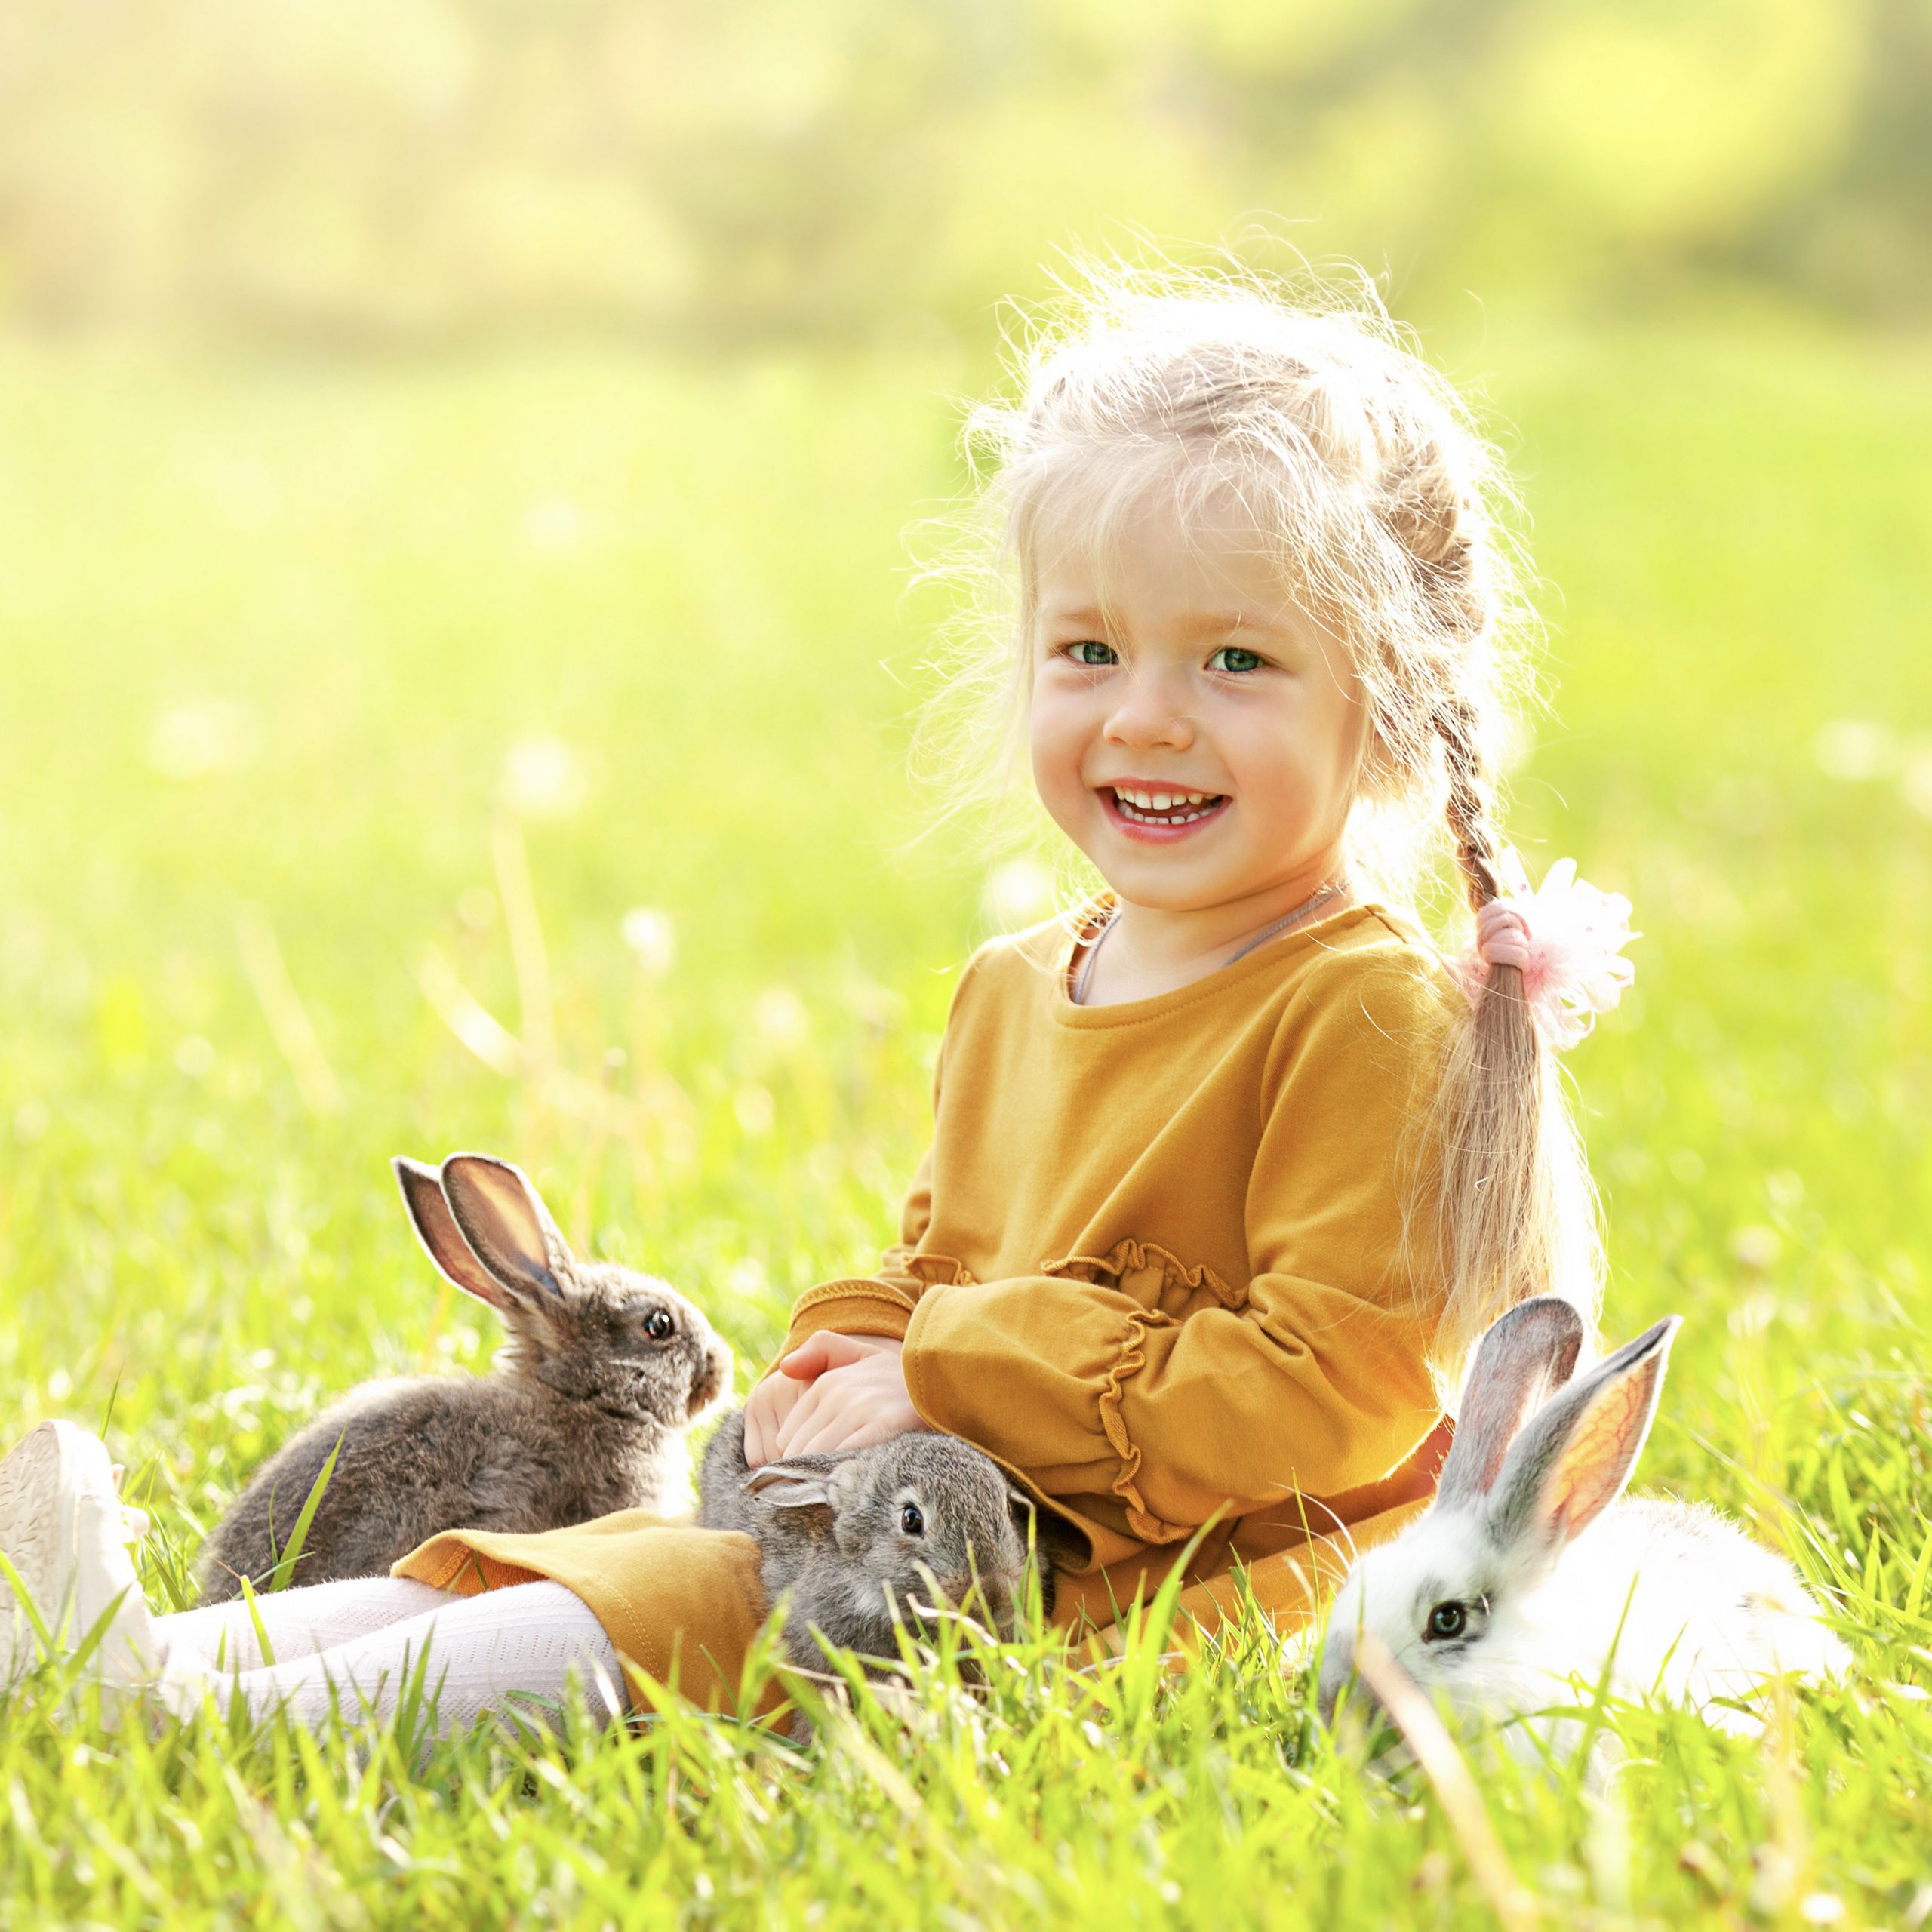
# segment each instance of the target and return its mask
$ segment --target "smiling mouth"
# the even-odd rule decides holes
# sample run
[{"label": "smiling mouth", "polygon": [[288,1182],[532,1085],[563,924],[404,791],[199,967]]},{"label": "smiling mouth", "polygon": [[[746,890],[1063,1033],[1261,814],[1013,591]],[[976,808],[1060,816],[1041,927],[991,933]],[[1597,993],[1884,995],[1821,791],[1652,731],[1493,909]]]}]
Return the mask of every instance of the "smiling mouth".
[{"label": "smiling mouth", "polygon": [[1229,801],[1225,795],[1107,786],[1101,792],[1116,815],[1129,824],[1152,828],[1172,829],[1195,824],[1217,814]]}]

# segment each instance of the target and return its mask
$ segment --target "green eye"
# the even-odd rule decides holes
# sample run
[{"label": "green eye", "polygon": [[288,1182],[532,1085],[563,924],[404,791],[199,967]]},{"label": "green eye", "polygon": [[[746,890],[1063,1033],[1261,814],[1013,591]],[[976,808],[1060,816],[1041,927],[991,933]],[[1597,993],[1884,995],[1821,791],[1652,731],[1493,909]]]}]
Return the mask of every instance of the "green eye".
[{"label": "green eye", "polygon": [[1082,640],[1068,647],[1066,654],[1072,661],[1084,667],[1100,668],[1115,664],[1118,660],[1112,648],[1097,640]]},{"label": "green eye", "polygon": [[1463,1634],[1468,1623],[1467,1607],[1462,1603],[1452,1601],[1438,1603],[1431,1609],[1426,1623],[1425,1641],[1451,1641]]},{"label": "green eye", "polygon": [[1209,669],[1237,674],[1251,672],[1262,667],[1263,660],[1257,652],[1244,647],[1229,646],[1220,648],[1211,654],[1208,660]]}]

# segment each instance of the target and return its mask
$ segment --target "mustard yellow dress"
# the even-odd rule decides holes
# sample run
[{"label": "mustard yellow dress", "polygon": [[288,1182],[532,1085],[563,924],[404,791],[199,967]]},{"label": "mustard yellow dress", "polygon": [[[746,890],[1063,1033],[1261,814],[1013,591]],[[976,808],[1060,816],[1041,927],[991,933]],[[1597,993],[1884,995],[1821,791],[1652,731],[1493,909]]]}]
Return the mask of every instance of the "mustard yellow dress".
[{"label": "mustard yellow dress", "polygon": [[[1281,1627],[1307,1623],[1358,1549],[1390,1537],[1426,1503],[1448,1437],[1427,1359],[1441,1296],[1425,1265],[1427,1228],[1404,1223],[1405,1203],[1426,1201],[1433,1098],[1455,992],[1422,934],[1374,905],[1344,909],[1177,991],[1110,1007],[1075,1005],[1067,980],[1075,937],[1058,922],[986,946],[968,964],[955,997],[936,1078],[934,1142],[909,1195],[900,1237],[876,1274],[817,1286],[796,1303],[787,1348],[818,1330],[903,1337],[907,1389],[923,1419],[986,1451],[1077,1534],[1084,1558],[1061,1578],[1057,1615],[1103,1629],[1128,1602],[1158,1586],[1196,1531],[1214,1522],[1188,1563],[1183,1606],[1210,1629],[1234,1595],[1237,1565]],[[395,1573],[463,1592],[540,1577],[563,1583],[586,1601],[630,1666],[712,1708],[732,1708],[741,1665],[765,1611],[750,1540],[629,1512],[536,1537],[451,1531],[412,1552]]]}]

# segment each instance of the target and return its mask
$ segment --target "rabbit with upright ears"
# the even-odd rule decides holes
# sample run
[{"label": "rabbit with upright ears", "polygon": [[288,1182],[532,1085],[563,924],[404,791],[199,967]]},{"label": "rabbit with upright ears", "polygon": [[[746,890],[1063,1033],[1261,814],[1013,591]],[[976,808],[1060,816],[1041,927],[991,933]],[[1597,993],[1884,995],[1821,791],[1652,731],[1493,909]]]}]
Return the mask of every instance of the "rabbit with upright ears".
[{"label": "rabbit with upright ears", "polygon": [[675,1515],[689,1505],[686,1427],[727,1389],[733,1366],[730,1351],[695,1306],[661,1280],[574,1257],[529,1180],[512,1164],[484,1154],[453,1154],[438,1169],[398,1158],[393,1164],[412,1224],[429,1257],[448,1281],[495,1309],[508,1331],[491,1376],[423,1376],[365,1383],[300,1432],[261,1466],[208,1540],[198,1567],[205,1601],[223,1600],[271,1571],[331,1452],[337,1458],[294,1567],[297,1584],[386,1574],[393,1562],[435,1534],[459,1527],[515,1533],[542,1532],[632,1507]]},{"label": "rabbit with upright ears", "polygon": [[725,1416],[706,1448],[700,1475],[700,1524],[750,1534],[761,1545],[761,1580],[773,1602],[790,1594],[784,1646],[795,1665],[823,1669],[821,1643],[878,1660],[898,1657],[897,1626],[927,1630],[946,1609],[963,1609],[998,1635],[1011,1635],[1026,1595],[1031,1545],[1037,1548],[1044,1606],[1053,1604],[1052,1555],[1058,1533],[988,1456],[957,1438],[936,1432],[912,1432],[865,1448],[828,1454],[796,1456],[749,1469],[745,1457],[743,1411]]},{"label": "rabbit with upright ears", "polygon": [[1620,1500],[1651,1426],[1679,1317],[1663,1320],[1574,1380],[1584,1326],[1569,1302],[1550,1296],[1524,1302],[1494,1324],[1480,1343],[1435,1500],[1429,1511],[1393,1541],[1367,1552],[1350,1571],[1331,1612],[1318,1681],[1325,1715],[1354,1677],[1359,1637],[1373,1632],[1413,1680],[1464,1713],[1504,1716],[1576,1704],[1575,1681],[1626,1698],[1658,1695],[1689,1705],[1720,1728],[1755,1728],[1749,1713],[1733,1708],[1779,1674],[1815,1678],[1841,1669],[1848,1657],[1792,1567],[1711,1508],[1654,1498]]}]

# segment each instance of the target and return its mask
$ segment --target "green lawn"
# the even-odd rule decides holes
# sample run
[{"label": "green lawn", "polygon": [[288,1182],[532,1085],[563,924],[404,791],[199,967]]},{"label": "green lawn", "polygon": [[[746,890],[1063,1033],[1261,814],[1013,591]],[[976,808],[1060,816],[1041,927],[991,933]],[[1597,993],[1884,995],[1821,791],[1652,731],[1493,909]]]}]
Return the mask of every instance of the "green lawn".
[{"label": "green lawn", "polygon": [[[441,365],[217,362],[11,347],[0,365],[0,1436],[58,1413],[106,1426],[159,1524],[147,1564],[158,1597],[252,1462],[328,1395],[373,1373],[488,1361],[487,1316],[442,1302],[399,1213],[386,1157],[481,1146],[528,1164],[577,1237],[678,1281],[755,1363],[801,1287],[868,1263],[923,1141],[928,1071],[958,960],[1022,896],[971,824],[909,847],[923,814],[903,755],[930,605],[906,595],[901,529],[956,486],[946,392],[974,380],[936,361],[684,368],[586,349]],[[1764,1743],[1720,1740],[1671,1714],[1629,1716],[1629,1764],[1605,1800],[1497,1769],[1481,1786],[1515,1874],[1551,1921],[1921,1924],[1932,1918],[1932,651],[1931,352],[1912,344],[1717,329],[1490,343],[1482,356],[1534,516],[1557,702],[1517,780],[1516,829],[1535,866],[1567,851],[1637,903],[1638,991],[1574,1060],[1613,1233],[1614,1336],[1673,1309],[1687,1318],[1644,1476],[1740,1510],[1837,1592],[1857,1678],[1780,1713]],[[1252,1629],[1165,1683],[1144,1643],[1121,1672],[1082,1678],[1022,1652],[980,1703],[934,1684],[912,1737],[876,1711],[807,1754],[686,1716],[575,1752],[470,1740],[411,1769],[406,1747],[218,1729],[115,1737],[66,1715],[45,1677],[0,1712],[0,1923],[510,1924],[1481,1924],[1489,1908],[1432,1795],[1367,1779]]]}]

